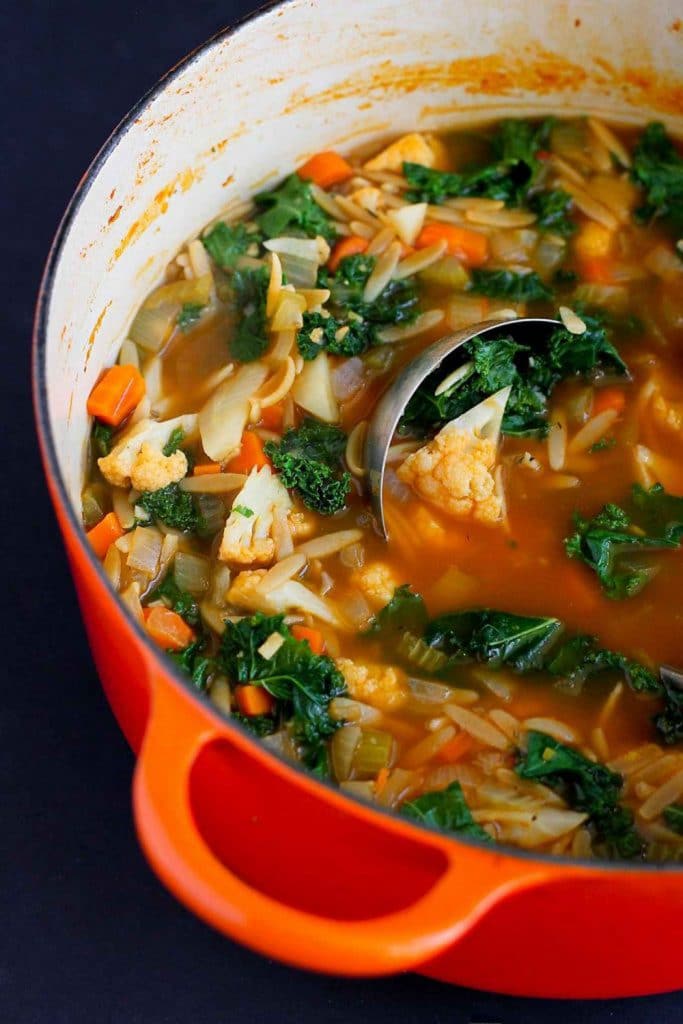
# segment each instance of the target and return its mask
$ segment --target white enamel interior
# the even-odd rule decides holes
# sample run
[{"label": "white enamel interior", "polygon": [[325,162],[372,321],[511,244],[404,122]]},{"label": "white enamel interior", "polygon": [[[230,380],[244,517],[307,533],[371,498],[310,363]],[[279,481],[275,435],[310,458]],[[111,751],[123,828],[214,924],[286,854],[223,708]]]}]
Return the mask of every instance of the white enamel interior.
[{"label": "white enamel interior", "polygon": [[[648,75],[680,76],[681,34],[673,28],[676,0],[476,0],[432,0],[419,4],[414,0],[293,0],[253,19],[233,34],[214,41],[171,76],[110,146],[73,216],[62,243],[47,303],[45,371],[50,425],[61,473],[72,503],[78,506],[88,428],[85,400],[102,368],[113,361],[136,306],[160,277],[173,252],[227,204],[284,175],[314,150],[335,147],[346,150],[376,137],[420,125],[434,130],[474,117],[484,119],[503,113],[596,112],[630,123],[657,117],[678,133],[683,132],[683,110],[671,98],[647,89]],[[553,86],[553,68],[563,72],[562,88]],[[624,83],[624,69],[637,72]],[[532,82],[524,72],[538,67]]]}]

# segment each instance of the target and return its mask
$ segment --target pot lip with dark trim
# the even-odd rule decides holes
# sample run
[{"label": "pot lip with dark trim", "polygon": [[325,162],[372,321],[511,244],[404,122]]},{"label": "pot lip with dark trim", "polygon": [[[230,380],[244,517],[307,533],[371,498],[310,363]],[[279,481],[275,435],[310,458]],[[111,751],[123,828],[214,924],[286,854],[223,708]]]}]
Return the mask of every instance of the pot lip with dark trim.
[{"label": "pot lip with dark trim", "polygon": [[[62,508],[86,558],[104,586],[108,599],[116,602],[101,564],[92,551],[68,495],[59,464],[47,404],[47,315],[56,272],[70,228],[97,175],[120,141],[144,111],[182,73],[218,44],[235,35],[246,25],[257,22],[276,9],[289,6],[291,0],[269,0],[257,8],[214,34],[170,68],[131,108],[115,127],[82,176],[63,214],[50,247],[38,291],[32,334],[32,386],[34,413],[40,445]],[[491,848],[479,840],[447,834],[432,826],[409,820],[390,809],[371,805],[352,794],[343,793],[329,781],[315,777],[303,766],[289,760],[267,748],[241,725],[221,715],[206,695],[196,689],[172,662],[162,654],[140,625],[123,609],[128,624],[162,673],[168,674],[224,728],[237,732],[259,751],[299,776],[304,776],[308,783],[334,793],[381,816],[399,817],[408,828],[435,833],[451,842],[490,852]],[[506,845],[500,849],[506,856],[558,868],[584,867],[608,873],[617,871],[679,874],[683,866],[672,862],[646,863],[562,857],[546,853],[537,853]]]}]

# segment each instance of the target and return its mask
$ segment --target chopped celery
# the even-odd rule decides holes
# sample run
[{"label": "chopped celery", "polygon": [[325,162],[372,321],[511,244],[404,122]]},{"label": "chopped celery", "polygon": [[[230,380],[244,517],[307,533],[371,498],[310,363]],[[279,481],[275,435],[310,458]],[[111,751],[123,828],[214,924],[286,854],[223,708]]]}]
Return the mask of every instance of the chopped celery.
[{"label": "chopped celery", "polygon": [[362,734],[353,754],[352,761],[352,771],[356,780],[373,779],[382,768],[390,765],[394,751],[394,739],[390,733],[379,730],[362,730]]},{"label": "chopped celery", "polygon": [[465,289],[469,283],[470,277],[467,270],[455,256],[450,255],[442,258],[418,273],[419,280],[427,284],[449,289],[461,291]]},{"label": "chopped celery", "polygon": [[448,661],[448,657],[442,652],[431,647],[422,639],[407,631],[401,637],[397,650],[400,655],[413,665],[422,670],[431,673],[437,672],[444,668]]}]

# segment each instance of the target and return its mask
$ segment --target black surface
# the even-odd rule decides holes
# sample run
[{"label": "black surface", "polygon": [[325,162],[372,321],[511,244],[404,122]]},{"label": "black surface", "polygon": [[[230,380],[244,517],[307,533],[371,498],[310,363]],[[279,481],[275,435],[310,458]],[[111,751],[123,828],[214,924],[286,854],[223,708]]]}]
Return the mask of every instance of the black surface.
[{"label": "black surface", "polygon": [[263,960],[219,937],[174,902],[147,868],[133,835],[129,793],[132,759],[102,696],[87,646],[38,460],[29,403],[28,358],[33,302],[48,245],[73,187],[115,123],[160,74],[209,35],[254,5],[247,3],[172,2],[140,5],[125,0],[116,4],[45,2],[1,6],[0,96],[7,110],[2,150],[3,252],[2,349],[0,447],[4,472],[1,579],[5,595],[0,726],[0,1019],[8,1024],[188,1024],[213,1024],[223,1020],[282,1022],[476,1022],[668,1024],[683,1017],[682,996],[601,1003],[555,1003],[515,1000],[447,987],[415,976],[355,982],[309,975]]}]

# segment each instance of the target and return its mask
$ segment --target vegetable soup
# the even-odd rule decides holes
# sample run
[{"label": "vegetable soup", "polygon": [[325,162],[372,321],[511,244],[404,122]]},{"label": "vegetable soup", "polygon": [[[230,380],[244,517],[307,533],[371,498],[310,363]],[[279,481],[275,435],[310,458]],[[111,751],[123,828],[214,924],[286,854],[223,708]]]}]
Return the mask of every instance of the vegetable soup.
[{"label": "vegetable soup", "polygon": [[[683,532],[683,157],[661,124],[626,130],[588,119],[506,120],[438,136],[415,132],[351,157],[319,152],[273,189],[233,205],[181,250],[133,318],[116,365],[104,371],[87,402],[93,422],[91,471],[83,495],[83,525],[112,585],[137,621],[214,705],[277,751],[362,798],[453,834],[561,855],[658,861],[683,858],[683,691],[662,666],[683,666],[680,546]],[[388,542],[375,529],[365,484],[364,439],[377,400],[403,365],[444,334],[488,320],[508,321],[523,315],[552,316],[559,325],[524,343],[501,328],[469,342],[410,399],[390,448],[385,491]]]}]

